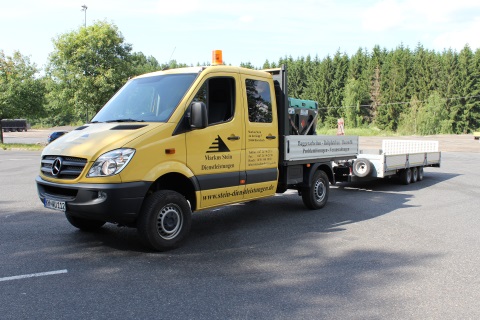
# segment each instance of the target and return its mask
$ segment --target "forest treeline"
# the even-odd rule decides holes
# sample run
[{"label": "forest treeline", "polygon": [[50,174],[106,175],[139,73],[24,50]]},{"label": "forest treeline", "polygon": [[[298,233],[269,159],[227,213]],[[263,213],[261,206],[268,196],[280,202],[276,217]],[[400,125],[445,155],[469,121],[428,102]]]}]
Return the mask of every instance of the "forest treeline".
[{"label": "forest treeline", "polygon": [[273,68],[283,64],[287,65],[290,96],[319,101],[320,126],[335,127],[338,118],[344,117],[346,127],[354,127],[375,126],[383,130],[403,133],[425,135],[446,133],[467,133],[480,129],[480,48],[473,52],[467,44],[460,52],[450,49],[439,52],[428,50],[420,44],[413,50],[402,45],[391,51],[376,46],[370,51],[360,48],[352,57],[338,51],[332,56],[328,56],[322,59],[308,56],[299,58],[285,57],[275,63],[265,62],[263,68]]},{"label": "forest treeline", "polygon": [[[420,44],[413,50],[400,44],[394,51],[376,46],[370,50],[360,48],[355,54],[350,56],[340,51],[323,58],[309,56],[296,58],[284,57],[275,62],[266,61],[261,68],[275,68],[283,64],[287,66],[289,78],[289,96],[303,99],[314,100],[319,103],[319,127],[335,128],[338,118],[344,118],[346,128],[365,127],[374,127],[382,130],[407,134],[469,133],[480,128],[480,48],[474,52],[467,44],[460,52],[450,49],[439,52],[427,49]],[[30,62],[29,57],[17,52],[7,57],[0,47],[0,118],[27,118],[31,124],[53,126],[82,123],[89,120],[130,77],[143,73],[188,65],[173,60],[161,65],[153,56],[147,56],[140,52],[132,52],[132,46],[124,41],[122,34],[114,24],[100,21],[86,27],[60,35],[53,40],[54,50],[50,55],[42,75],[36,65]],[[249,62],[240,65],[249,68],[256,68]]]}]

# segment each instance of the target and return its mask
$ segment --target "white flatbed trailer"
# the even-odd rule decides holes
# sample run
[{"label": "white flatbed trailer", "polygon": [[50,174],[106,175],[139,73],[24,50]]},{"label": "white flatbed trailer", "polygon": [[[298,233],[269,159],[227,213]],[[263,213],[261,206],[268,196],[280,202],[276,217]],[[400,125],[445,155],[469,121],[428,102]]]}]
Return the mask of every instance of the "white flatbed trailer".
[{"label": "white flatbed trailer", "polygon": [[426,167],[440,167],[441,161],[441,153],[439,150],[437,141],[397,140],[383,140],[381,150],[360,150],[356,160],[336,163],[335,171],[336,181],[346,181],[350,182],[370,180],[398,175],[402,184],[407,184],[418,181],[423,180],[423,169]]}]

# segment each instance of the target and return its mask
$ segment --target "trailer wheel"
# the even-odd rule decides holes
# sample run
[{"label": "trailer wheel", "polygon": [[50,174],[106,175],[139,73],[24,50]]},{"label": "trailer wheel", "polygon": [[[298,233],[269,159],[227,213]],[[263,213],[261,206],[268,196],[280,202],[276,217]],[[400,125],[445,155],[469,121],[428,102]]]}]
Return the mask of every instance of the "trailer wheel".
[{"label": "trailer wheel", "polygon": [[417,175],[417,181],[422,181],[424,177],[424,169],[421,165],[419,168],[418,166]]},{"label": "trailer wheel", "polygon": [[417,167],[413,167],[411,170],[412,177],[411,178],[411,182],[413,183],[417,182],[418,178],[418,169]]},{"label": "trailer wheel", "polygon": [[323,170],[319,170],[314,173],[310,186],[302,189],[302,199],[306,207],[313,210],[323,208],[326,204],[328,199],[329,193],[329,182],[327,174]]},{"label": "trailer wheel", "polygon": [[412,172],[410,168],[405,169],[401,170],[400,175],[400,179],[402,184],[407,185],[411,183],[412,179]]},{"label": "trailer wheel", "polygon": [[366,159],[361,158],[356,160],[355,159],[353,166],[353,172],[356,176],[361,177],[365,177],[369,175],[371,171],[372,166],[370,161]]},{"label": "trailer wheel", "polygon": [[65,215],[69,223],[73,226],[83,231],[88,231],[90,232],[95,231],[101,228],[106,222],[104,221],[89,219],[82,218],[74,216],[66,212]]},{"label": "trailer wheel", "polygon": [[149,248],[159,251],[164,251],[178,247],[188,234],[191,224],[191,210],[187,201],[184,196],[174,191],[165,190],[161,190],[152,194],[146,199],[137,222],[137,232],[142,242]]}]

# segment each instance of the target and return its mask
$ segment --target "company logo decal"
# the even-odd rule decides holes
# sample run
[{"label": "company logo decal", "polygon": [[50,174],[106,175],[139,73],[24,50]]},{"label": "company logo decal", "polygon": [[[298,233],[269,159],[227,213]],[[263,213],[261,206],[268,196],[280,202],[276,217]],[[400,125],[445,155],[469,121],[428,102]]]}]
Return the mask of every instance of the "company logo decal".
[{"label": "company logo decal", "polygon": [[217,137],[212,143],[207,152],[207,153],[226,152],[230,152],[229,148],[227,146],[224,142],[220,137],[221,136],[217,136]]}]

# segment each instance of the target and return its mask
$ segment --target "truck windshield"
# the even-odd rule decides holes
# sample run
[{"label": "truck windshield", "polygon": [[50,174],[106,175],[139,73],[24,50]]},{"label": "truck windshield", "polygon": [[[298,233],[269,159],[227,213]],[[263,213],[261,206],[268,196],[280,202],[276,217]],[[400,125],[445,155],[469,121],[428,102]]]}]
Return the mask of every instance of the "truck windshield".
[{"label": "truck windshield", "polygon": [[125,84],[106,104],[91,121],[92,123],[99,122],[163,122],[167,121],[188,89],[196,78],[197,74],[192,74],[181,74],[163,75],[133,79]]}]

